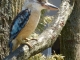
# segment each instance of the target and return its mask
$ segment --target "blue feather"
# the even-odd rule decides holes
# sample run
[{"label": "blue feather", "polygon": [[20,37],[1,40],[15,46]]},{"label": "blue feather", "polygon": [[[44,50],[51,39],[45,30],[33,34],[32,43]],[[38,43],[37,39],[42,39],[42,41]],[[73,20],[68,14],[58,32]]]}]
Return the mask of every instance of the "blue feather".
[{"label": "blue feather", "polygon": [[31,12],[27,9],[22,11],[21,11],[16,17],[13,21],[10,31],[10,38],[9,36],[10,40],[17,38],[16,37],[23,28],[29,19],[30,13]]},{"label": "blue feather", "polygon": [[26,9],[22,11],[15,17],[15,18],[12,23],[10,31],[9,42],[10,52],[12,49],[12,45],[13,47],[12,40],[16,38],[19,33],[24,27],[28,21],[29,20],[30,12],[31,14],[30,10]]},{"label": "blue feather", "polygon": [[9,42],[10,52],[9,54],[13,52],[12,51],[13,44],[10,40]]}]

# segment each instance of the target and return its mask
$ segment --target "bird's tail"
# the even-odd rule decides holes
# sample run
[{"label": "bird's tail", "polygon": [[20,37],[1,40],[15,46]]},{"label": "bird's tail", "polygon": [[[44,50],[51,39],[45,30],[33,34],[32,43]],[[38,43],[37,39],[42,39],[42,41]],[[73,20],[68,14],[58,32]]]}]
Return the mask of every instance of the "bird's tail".
[{"label": "bird's tail", "polygon": [[12,53],[12,49],[13,45],[12,41],[9,41],[8,46],[10,50],[10,53],[8,54]]}]

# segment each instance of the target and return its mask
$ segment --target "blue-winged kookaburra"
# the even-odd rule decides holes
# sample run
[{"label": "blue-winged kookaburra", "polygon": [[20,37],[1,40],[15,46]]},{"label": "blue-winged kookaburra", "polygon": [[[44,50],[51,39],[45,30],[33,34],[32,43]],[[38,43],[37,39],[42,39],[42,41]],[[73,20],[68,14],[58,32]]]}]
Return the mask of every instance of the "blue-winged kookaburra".
[{"label": "blue-winged kookaburra", "polygon": [[31,47],[27,41],[27,39],[32,32],[34,32],[34,31],[38,24],[40,17],[42,8],[43,9],[56,10],[58,10],[58,7],[54,6],[56,5],[51,4],[46,0],[25,0],[24,4],[22,8],[22,10],[15,18],[12,23],[10,30],[9,43],[10,52],[12,52],[21,44],[26,44]]}]

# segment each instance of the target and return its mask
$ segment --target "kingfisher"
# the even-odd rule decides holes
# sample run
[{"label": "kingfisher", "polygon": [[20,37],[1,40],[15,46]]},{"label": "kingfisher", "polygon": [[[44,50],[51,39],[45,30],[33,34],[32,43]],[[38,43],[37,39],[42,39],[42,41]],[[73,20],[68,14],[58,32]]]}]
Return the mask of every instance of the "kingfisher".
[{"label": "kingfisher", "polygon": [[28,39],[27,39],[31,34],[32,33],[33,33],[37,26],[39,22],[41,14],[41,10],[45,9],[54,10],[59,10],[57,9],[59,8],[54,5],[48,2],[48,0],[25,0],[25,1],[22,8],[21,12],[19,13],[18,14],[14,19],[12,23],[10,28],[9,39],[9,43],[10,53],[17,49],[21,44],[26,44],[30,47],[33,47],[28,43]]}]

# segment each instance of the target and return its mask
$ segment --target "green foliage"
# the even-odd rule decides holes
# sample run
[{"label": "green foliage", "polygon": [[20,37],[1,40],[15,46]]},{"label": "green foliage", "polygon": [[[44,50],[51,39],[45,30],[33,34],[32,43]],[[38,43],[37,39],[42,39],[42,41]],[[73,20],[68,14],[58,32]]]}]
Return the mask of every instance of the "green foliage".
[{"label": "green foliage", "polygon": [[46,56],[41,54],[40,52],[39,54],[37,54],[34,56],[33,56],[27,60],[64,60],[64,56],[55,54],[47,57]]},{"label": "green foliage", "polygon": [[41,16],[40,21],[36,29],[37,32],[40,33],[47,27],[48,27],[48,26],[51,22],[53,18],[53,16],[44,16],[44,14],[46,11],[47,10],[42,10],[41,13],[42,13]]}]

